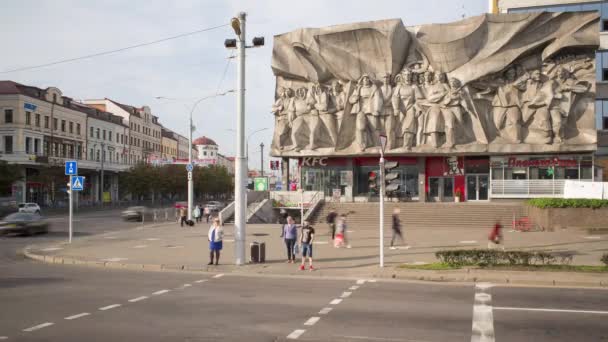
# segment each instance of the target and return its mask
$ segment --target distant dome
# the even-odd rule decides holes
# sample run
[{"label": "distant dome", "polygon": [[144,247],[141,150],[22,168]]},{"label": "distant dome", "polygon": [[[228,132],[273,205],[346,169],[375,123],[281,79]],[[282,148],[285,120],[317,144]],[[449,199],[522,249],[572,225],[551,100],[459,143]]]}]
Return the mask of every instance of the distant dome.
[{"label": "distant dome", "polygon": [[193,144],[196,145],[213,145],[217,146],[217,144],[211,139],[207,137],[203,136],[194,140]]}]

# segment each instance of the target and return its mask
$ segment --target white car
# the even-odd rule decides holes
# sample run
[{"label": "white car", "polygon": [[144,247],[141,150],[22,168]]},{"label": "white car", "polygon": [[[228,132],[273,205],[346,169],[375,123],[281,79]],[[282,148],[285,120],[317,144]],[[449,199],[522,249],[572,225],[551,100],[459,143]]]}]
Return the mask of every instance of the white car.
[{"label": "white car", "polygon": [[41,210],[38,204],[36,203],[22,203],[18,204],[18,210],[19,212],[32,213],[40,214],[41,212]]}]

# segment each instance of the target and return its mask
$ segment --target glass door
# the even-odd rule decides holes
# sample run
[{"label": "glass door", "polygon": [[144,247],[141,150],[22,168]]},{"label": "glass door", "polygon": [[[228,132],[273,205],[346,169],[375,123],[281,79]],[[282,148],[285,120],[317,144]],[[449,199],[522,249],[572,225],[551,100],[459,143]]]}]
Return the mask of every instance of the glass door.
[{"label": "glass door", "polygon": [[478,199],[477,194],[477,175],[467,175],[466,178],[466,195],[467,201],[473,201]]},{"label": "glass door", "polygon": [[466,197],[468,201],[488,200],[489,176],[486,174],[482,174],[478,175],[466,175]]}]

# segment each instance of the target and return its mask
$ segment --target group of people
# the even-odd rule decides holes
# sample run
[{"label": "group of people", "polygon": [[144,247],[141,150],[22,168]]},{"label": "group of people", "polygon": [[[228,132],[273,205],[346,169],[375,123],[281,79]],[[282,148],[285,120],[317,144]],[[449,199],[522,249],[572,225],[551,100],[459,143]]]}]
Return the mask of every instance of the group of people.
[{"label": "group of people", "polygon": [[[287,216],[286,221],[281,230],[281,237],[284,240],[287,252],[287,263],[295,263],[296,254],[301,250],[302,258],[300,266],[300,270],[305,270],[305,263],[307,257],[308,259],[310,272],[314,270],[313,261],[313,243],[315,236],[315,231],[314,227],[310,225],[308,221],[304,221],[301,226],[295,224],[294,220],[291,216]],[[301,232],[297,232],[299,228]]]},{"label": "group of people", "polygon": [[[192,215],[196,223],[201,223],[204,216],[208,224],[212,215],[211,210],[207,207],[203,207],[198,203],[193,210]],[[187,220],[188,208],[182,205],[178,210],[178,221],[183,228],[184,224],[189,225]]]}]

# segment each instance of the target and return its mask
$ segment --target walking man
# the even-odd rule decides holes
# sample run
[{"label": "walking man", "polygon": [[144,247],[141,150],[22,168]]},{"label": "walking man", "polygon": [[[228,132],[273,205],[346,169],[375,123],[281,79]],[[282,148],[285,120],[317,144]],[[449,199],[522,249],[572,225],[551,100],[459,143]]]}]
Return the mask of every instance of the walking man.
[{"label": "walking man", "polygon": [[401,241],[403,244],[403,238],[401,230],[401,225],[399,216],[400,210],[399,208],[395,208],[393,212],[392,219],[392,236],[390,245],[390,249],[396,249],[394,246],[395,239],[398,237]]},{"label": "walking man", "polygon": [[205,206],[204,210],[204,214],[206,219],[206,223],[209,223],[210,214],[210,210],[208,206]]},{"label": "walking man", "polygon": [[295,259],[294,248],[296,242],[297,236],[297,226],[291,216],[287,216],[287,224],[283,225],[283,230],[281,236],[284,240],[287,250],[287,254],[288,258],[287,263],[295,263]]},{"label": "walking man", "polygon": [[187,207],[183,206],[179,208],[180,218],[180,226],[183,227],[185,222],[187,221]]},{"label": "walking man", "polygon": [[305,263],[306,257],[308,257],[309,263],[309,270],[312,271],[314,270],[313,265],[313,244],[315,232],[314,227],[310,226],[309,221],[304,221],[304,223],[300,237],[301,248],[302,252],[302,259],[300,267],[300,270],[305,270]]},{"label": "walking man", "polygon": [[328,215],[327,216],[326,221],[329,226],[329,227],[331,234],[331,238],[333,241],[335,237],[336,225],[336,220],[337,214],[335,210],[336,209],[331,209]]}]

